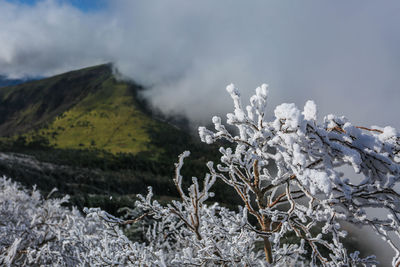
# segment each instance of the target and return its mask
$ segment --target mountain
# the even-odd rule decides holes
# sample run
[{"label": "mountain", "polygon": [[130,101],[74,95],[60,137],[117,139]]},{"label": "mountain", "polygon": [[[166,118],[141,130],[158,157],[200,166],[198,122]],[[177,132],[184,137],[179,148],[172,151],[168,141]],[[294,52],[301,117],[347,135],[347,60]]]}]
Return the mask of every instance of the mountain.
[{"label": "mountain", "polygon": [[29,141],[39,137],[47,139],[50,145],[57,148],[93,148],[102,149],[115,153],[121,152],[136,153],[143,151],[156,151],[156,147],[152,147],[148,131],[154,131],[159,128],[159,122],[152,119],[141,110],[136,99],[136,93],[140,88],[136,85],[118,81],[114,76],[110,64],[98,66],[70,72],[45,79],[26,83],[14,86],[0,88],[0,136],[14,136],[22,134]]},{"label": "mountain", "polygon": [[[110,64],[106,64],[69,72],[48,78],[0,88],[0,175],[4,174],[30,186],[36,183],[43,193],[50,192],[53,187],[59,188],[60,192],[70,194],[74,204],[80,207],[98,205],[110,211],[115,210],[120,204],[117,200],[136,193],[145,193],[147,186],[152,186],[157,194],[166,197],[175,197],[176,193],[171,178],[177,156],[185,150],[192,150],[192,158],[186,162],[183,172],[188,176],[204,176],[206,160],[216,160],[216,148],[207,146],[199,142],[198,138],[161,118],[148,108],[145,101],[139,97],[140,91],[145,89],[139,85],[117,79]],[[231,198],[221,188],[220,201],[229,202]],[[113,201],[109,200],[110,195],[114,196]]]}]

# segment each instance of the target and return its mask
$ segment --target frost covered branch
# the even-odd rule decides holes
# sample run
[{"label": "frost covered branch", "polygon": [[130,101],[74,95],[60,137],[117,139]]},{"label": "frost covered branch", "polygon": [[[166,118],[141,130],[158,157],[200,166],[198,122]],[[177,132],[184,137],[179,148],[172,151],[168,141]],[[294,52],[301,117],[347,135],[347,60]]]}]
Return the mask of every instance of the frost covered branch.
[{"label": "frost covered branch", "polygon": [[[234,144],[234,148],[221,148],[221,163],[212,173],[237,191],[251,215],[258,220],[258,233],[263,235],[264,239],[270,241],[264,243],[266,261],[274,263],[283,256],[281,252],[281,241],[287,233],[292,232],[312,250],[311,263],[327,266],[351,265],[357,262],[367,265],[376,263],[373,257],[362,259],[358,258],[358,253],[349,254],[342,243],[342,239],[347,233],[341,229],[340,221],[347,221],[356,225],[368,225],[379,235],[390,243],[396,252],[393,265],[400,265],[399,250],[389,232],[399,233],[399,195],[394,188],[400,179],[399,164],[400,138],[392,127],[381,128],[375,127],[370,128],[354,126],[344,117],[329,115],[324,118],[322,124],[318,124],[316,106],[311,100],[306,103],[302,112],[293,104],[280,104],[274,111],[275,119],[267,122],[265,114],[268,92],[266,84],[256,89],[256,94],[250,98],[250,104],[244,109],[237,89],[231,84],[227,89],[234,102],[235,112],[227,115],[227,123],[236,127],[239,134],[235,135],[229,132],[218,117],[213,118],[215,132],[200,126],[199,131],[202,141],[210,144],[222,138]],[[379,208],[387,211],[388,216],[384,218],[373,218],[370,214],[370,208]],[[350,166],[362,179],[356,180],[347,178],[343,171],[344,166]],[[310,229],[322,224],[322,232],[314,237]],[[271,164],[277,169],[276,173],[269,173]],[[323,249],[330,251],[324,254]]]}]

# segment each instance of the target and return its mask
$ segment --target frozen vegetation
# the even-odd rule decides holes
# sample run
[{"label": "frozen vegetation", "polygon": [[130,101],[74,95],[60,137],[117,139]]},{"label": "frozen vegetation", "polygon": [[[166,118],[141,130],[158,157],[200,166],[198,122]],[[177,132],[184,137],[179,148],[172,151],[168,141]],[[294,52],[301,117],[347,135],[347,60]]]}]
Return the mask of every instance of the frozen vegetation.
[{"label": "frozen vegetation", "polygon": [[[212,119],[215,129],[199,128],[201,140],[210,144],[222,139],[226,141],[220,151],[222,155],[220,164],[208,163],[209,173],[202,179],[192,178],[192,185],[187,189],[182,187],[182,178],[180,171],[189,152],[184,152],[179,158],[173,180],[181,199],[163,205],[153,200],[151,187],[147,196],[138,196],[135,209],[128,212],[133,216],[127,219],[116,218],[96,208],[85,209],[85,215],[61,206],[67,199],[43,199],[37,191],[28,192],[6,178],[0,178],[0,265],[12,266],[41,265],[56,265],[79,266],[89,265],[136,266],[371,266],[379,264],[374,256],[361,257],[359,251],[350,251],[342,244],[347,234],[342,227],[342,221],[358,226],[366,226],[389,244],[395,252],[392,265],[400,266],[400,253],[398,245],[400,220],[400,196],[394,188],[400,178],[400,139],[395,129],[374,127],[368,128],[353,125],[344,117],[328,115],[318,124],[316,104],[309,100],[301,111],[293,104],[282,104],[275,108],[273,121],[268,121],[265,113],[268,93],[266,84],[259,87],[247,107],[242,105],[238,91],[232,84],[226,87],[234,102],[234,112],[227,115],[226,124],[236,127],[237,131],[229,131],[218,116]],[[243,205],[236,211],[229,210],[216,203],[212,203],[213,186],[217,179],[234,189],[243,201]],[[145,232],[145,242],[132,242],[123,234],[121,226],[134,225]],[[347,166],[358,174],[359,180],[350,180],[342,170]],[[370,212],[371,208],[383,210],[381,217],[374,217]],[[152,218],[144,225],[143,218]],[[270,165],[277,171],[272,173]]]}]

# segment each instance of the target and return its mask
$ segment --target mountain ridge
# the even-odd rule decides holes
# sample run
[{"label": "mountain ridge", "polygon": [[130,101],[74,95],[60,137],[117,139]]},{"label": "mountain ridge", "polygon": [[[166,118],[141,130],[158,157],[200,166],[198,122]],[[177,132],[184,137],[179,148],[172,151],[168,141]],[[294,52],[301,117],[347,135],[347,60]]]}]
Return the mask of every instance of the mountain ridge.
[{"label": "mountain ridge", "polygon": [[[107,65],[100,65],[98,66],[72,71],[35,81],[30,81],[17,85],[0,87],[0,136],[15,134],[23,132],[52,118],[57,114],[61,113],[69,108],[79,101],[79,97],[82,97],[89,92],[81,89],[88,89],[89,85],[96,86],[96,84],[92,85],[93,81],[93,76],[101,77],[103,75],[111,75],[111,68]],[[27,125],[18,128],[24,121],[27,121]],[[41,117],[46,111],[49,116]],[[23,113],[31,113],[22,118],[19,117],[26,115]],[[68,86],[64,86],[67,82]]]},{"label": "mountain ridge", "polygon": [[46,139],[49,145],[59,148],[75,148],[103,149],[115,153],[124,152],[135,153],[157,149],[150,145],[150,137],[147,131],[155,131],[161,122],[148,115],[143,109],[137,99],[137,91],[142,88],[135,84],[117,80],[114,75],[110,64],[105,64],[68,72],[44,79],[25,83],[18,85],[0,88],[0,136],[10,138],[22,135],[29,143],[38,138]]}]

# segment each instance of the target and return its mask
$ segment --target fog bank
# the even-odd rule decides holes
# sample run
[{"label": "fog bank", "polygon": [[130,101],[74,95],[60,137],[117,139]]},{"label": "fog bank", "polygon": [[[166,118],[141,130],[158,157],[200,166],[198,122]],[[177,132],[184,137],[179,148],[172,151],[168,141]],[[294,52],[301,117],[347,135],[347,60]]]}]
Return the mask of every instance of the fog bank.
[{"label": "fog bank", "polygon": [[224,89],[227,84],[234,83],[241,89],[245,100],[258,85],[265,82],[271,85],[271,108],[282,102],[294,102],[301,107],[307,99],[315,99],[321,114],[333,113],[345,115],[360,125],[392,125],[400,129],[399,113],[400,55],[400,15],[400,2],[396,1],[340,1],[329,2],[311,1],[218,1],[196,1],[173,0],[140,1],[118,0],[109,1],[105,7],[91,12],[79,10],[63,1],[39,1],[33,5],[14,4],[0,0],[0,73],[14,77],[51,75],[77,68],[112,61],[123,74],[150,88],[146,94],[151,103],[165,112],[173,112],[187,115],[193,120],[206,123],[214,113],[225,113],[231,109],[231,102]]}]

